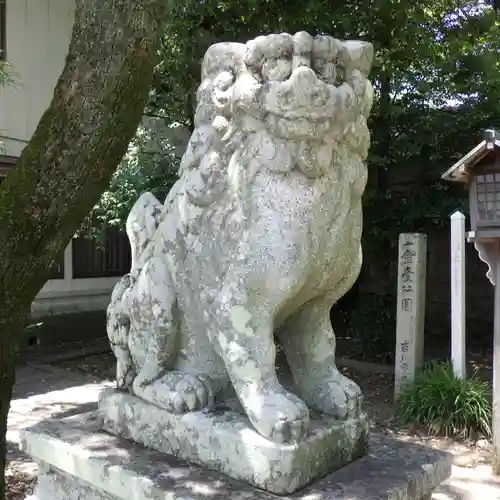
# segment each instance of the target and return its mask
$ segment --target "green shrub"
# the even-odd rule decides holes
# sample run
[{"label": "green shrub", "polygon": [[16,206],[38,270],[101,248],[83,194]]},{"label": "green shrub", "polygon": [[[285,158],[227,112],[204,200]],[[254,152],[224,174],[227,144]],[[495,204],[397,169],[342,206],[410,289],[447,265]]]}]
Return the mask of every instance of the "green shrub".
[{"label": "green shrub", "polygon": [[474,375],[465,379],[459,379],[454,376],[450,362],[435,362],[426,366],[412,384],[403,389],[397,402],[396,411],[396,417],[404,423],[413,423],[424,426],[431,435],[455,436],[465,438],[478,433],[486,437],[491,437],[492,401],[492,393],[490,384]]},{"label": "green shrub", "polygon": [[347,326],[346,332],[355,342],[354,352],[350,353],[355,359],[386,364],[394,363],[396,322],[396,299],[392,296],[380,295],[365,293],[360,293],[353,305],[343,311],[344,321]]}]

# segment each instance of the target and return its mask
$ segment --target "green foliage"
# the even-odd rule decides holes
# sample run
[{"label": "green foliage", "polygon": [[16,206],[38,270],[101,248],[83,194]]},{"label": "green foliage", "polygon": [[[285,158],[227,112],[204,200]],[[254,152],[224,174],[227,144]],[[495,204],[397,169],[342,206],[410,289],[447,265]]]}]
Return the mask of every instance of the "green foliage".
[{"label": "green foliage", "polygon": [[151,192],[162,202],[177,178],[177,172],[180,159],[175,146],[176,131],[180,131],[180,127],[172,127],[158,126],[163,120],[150,121],[140,126],[119,167],[113,176],[108,190],[104,192],[99,202],[95,207],[83,227],[82,232],[100,242],[104,227],[115,227],[124,229],[127,217],[133,205],[142,193],[147,191]]},{"label": "green foliage", "polygon": [[436,362],[427,366],[417,377],[414,383],[403,390],[397,402],[396,416],[404,423],[413,423],[424,426],[433,435],[455,436],[465,438],[479,434],[487,437],[491,437],[492,405],[492,394],[490,384],[475,375],[465,379],[459,379],[454,376],[450,362]]},{"label": "green foliage", "polygon": [[[280,0],[204,0],[177,3],[165,27],[160,60],[147,112],[164,117],[166,123],[177,122],[192,130],[195,92],[200,80],[200,64],[204,53],[211,44],[222,41],[244,41],[256,36],[273,32],[308,30],[312,34],[327,33],[340,38],[359,38],[371,41],[377,51],[371,77],[375,90],[375,101],[370,123],[372,142],[369,159],[369,179],[364,199],[364,280],[380,283],[386,297],[378,310],[361,296],[348,312],[352,315],[350,333],[364,346],[382,346],[378,353],[367,347],[367,353],[382,360],[393,337],[396,250],[398,234],[402,232],[425,231],[434,226],[446,226],[450,214],[458,208],[467,213],[466,194],[462,187],[441,181],[440,175],[478,142],[481,129],[500,125],[500,22],[491,8],[478,8],[473,1],[457,0],[346,0],[342,2],[323,0],[288,0],[285,8]],[[139,154],[134,159],[126,158],[109,189],[94,212],[92,222],[100,227],[107,224],[121,225],[132,202],[145,189],[163,193],[175,178],[176,161]],[[366,325],[373,325],[374,318],[380,318],[375,342],[365,345]]]},{"label": "green foliage", "polygon": [[4,60],[0,60],[0,87],[13,86],[18,85],[18,75],[14,71],[10,63]]},{"label": "green foliage", "polygon": [[[372,144],[369,161],[370,179],[365,198],[365,213],[369,230],[365,231],[365,247],[386,256],[399,232],[445,222],[450,212],[463,205],[464,191],[440,181],[440,174],[478,141],[480,129],[495,124],[500,113],[500,60],[497,56],[500,45],[500,23],[491,9],[479,10],[463,0],[422,0],[418,2],[407,0],[349,0],[334,4],[326,0],[289,0],[286,10],[278,0],[226,1],[205,0],[178,6],[165,31],[161,65],[150,105],[154,110],[165,114],[168,119],[191,126],[195,90],[199,84],[200,62],[208,45],[220,41],[242,41],[255,36],[272,32],[307,30],[313,34],[324,32],[342,38],[362,38],[373,42],[377,54],[371,77],[377,94],[371,120]],[[410,188],[405,195],[394,188],[394,180],[411,170]]]},{"label": "green foliage", "polygon": [[392,296],[371,294],[366,294],[350,307],[342,311],[346,328],[347,335],[355,340],[355,350],[352,354],[358,359],[374,361],[382,363],[393,363],[395,352],[396,312],[395,303]]}]

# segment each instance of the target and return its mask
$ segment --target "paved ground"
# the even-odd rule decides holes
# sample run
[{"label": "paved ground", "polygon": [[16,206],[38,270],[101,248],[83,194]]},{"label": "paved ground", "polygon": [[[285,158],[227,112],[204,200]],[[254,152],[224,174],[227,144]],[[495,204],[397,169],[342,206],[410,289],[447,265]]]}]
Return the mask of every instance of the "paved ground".
[{"label": "paved ground", "polygon": [[94,377],[51,366],[31,364],[19,367],[9,416],[7,438],[9,445],[8,458],[15,469],[28,474],[36,474],[36,465],[17,450],[19,430],[25,427],[50,418],[62,418],[69,415],[94,410],[97,406],[98,393],[110,384]]},{"label": "paved ground", "polygon": [[[36,465],[17,450],[18,433],[20,429],[48,418],[59,418],[94,409],[100,391],[111,384],[86,374],[46,365],[29,363],[19,368],[16,385],[9,418],[9,425],[7,437],[10,445],[9,452],[11,467],[30,476],[36,474]],[[489,465],[481,464],[482,457],[478,456],[476,452],[467,452],[464,447],[456,446],[449,449],[455,456],[455,464],[451,479],[442,485],[432,498],[436,500],[500,500],[500,478],[496,478],[491,475]]]},{"label": "paved ground", "polygon": [[491,476],[491,467],[488,465],[480,465],[472,468],[454,466],[450,480],[443,484],[433,496],[432,500],[500,500],[500,480]]}]

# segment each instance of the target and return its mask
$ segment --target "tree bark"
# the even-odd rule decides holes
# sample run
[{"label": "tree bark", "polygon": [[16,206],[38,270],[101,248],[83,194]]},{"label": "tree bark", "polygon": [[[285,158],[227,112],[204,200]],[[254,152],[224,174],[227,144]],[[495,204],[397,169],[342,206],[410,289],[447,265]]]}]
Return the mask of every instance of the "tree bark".
[{"label": "tree bark", "polygon": [[[153,76],[158,43],[161,35],[159,24],[168,14],[168,2],[160,0],[76,0],[77,6],[71,42],[64,70],[56,86],[51,104],[43,116],[31,140],[24,150],[15,168],[0,186],[0,462],[3,470],[5,466],[7,416],[11,398],[19,336],[22,332],[32,302],[48,278],[48,273],[56,259],[71,239],[108,184],[111,176],[122,158],[142,116]],[[0,498],[5,499],[5,482],[2,473],[0,483]]]}]

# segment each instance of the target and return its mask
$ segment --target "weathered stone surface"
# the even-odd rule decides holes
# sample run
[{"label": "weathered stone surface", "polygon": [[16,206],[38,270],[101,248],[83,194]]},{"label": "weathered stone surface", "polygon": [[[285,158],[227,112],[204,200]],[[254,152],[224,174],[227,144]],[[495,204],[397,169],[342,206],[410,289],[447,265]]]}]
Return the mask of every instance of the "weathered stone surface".
[{"label": "weathered stone surface", "polygon": [[404,386],[412,383],[423,364],[424,352],[424,340],[427,262],[427,235],[420,233],[401,233],[399,237],[397,311],[396,334],[394,393],[396,400]]},{"label": "weathered stone surface", "polygon": [[[232,480],[221,474],[187,464],[171,456],[148,449],[100,431],[97,414],[91,413],[56,421],[48,421],[22,432],[20,448],[37,459],[42,465],[42,474],[32,500],[249,500],[273,500],[276,496]],[[431,448],[396,441],[376,434],[371,439],[369,454],[301,491],[280,498],[291,500],[420,500],[430,495],[435,488],[451,474],[451,455]]]},{"label": "weathered stone surface", "polygon": [[28,497],[24,500],[115,500],[119,498],[106,493],[95,488],[74,476],[70,476],[60,471],[52,469],[42,462],[38,467],[42,469],[38,476],[35,494]]},{"label": "weathered stone surface", "polygon": [[169,413],[126,393],[114,390],[107,390],[102,393],[99,405],[99,412],[104,430],[152,448],[224,473],[233,478],[247,482],[261,488],[279,494],[290,493],[366,454],[368,435],[368,423],[365,415],[359,418],[340,421],[327,417],[312,419],[308,435],[299,443],[293,445],[276,443],[261,436],[254,430],[245,415],[229,408],[200,411],[181,415]]},{"label": "weathered stone surface", "polygon": [[[296,443],[307,435],[311,409],[341,419],[357,418],[361,411],[360,387],[340,373],[335,366],[335,337],[329,321],[330,307],[350,289],[360,272],[362,219],[361,198],[366,184],[369,135],[366,121],[372,104],[372,87],[367,79],[373,55],[372,45],[359,41],[340,41],[328,36],[312,37],[306,33],[261,36],[247,43],[220,43],[209,48],[203,61],[202,82],[198,90],[195,128],[180,166],[180,177],[163,205],[146,192],[133,207],[127,226],[133,253],[132,271],[117,284],[108,311],[108,333],[118,360],[117,377],[118,386],[169,412],[184,413],[209,407],[232,386],[253,426],[262,435],[278,443]],[[298,393],[287,392],[276,377],[274,333],[280,336]]]}]

